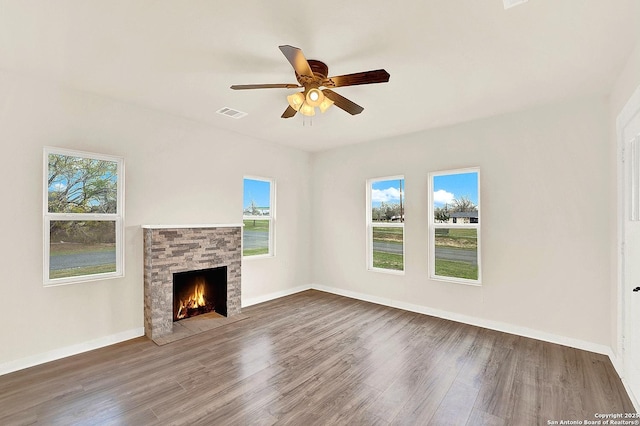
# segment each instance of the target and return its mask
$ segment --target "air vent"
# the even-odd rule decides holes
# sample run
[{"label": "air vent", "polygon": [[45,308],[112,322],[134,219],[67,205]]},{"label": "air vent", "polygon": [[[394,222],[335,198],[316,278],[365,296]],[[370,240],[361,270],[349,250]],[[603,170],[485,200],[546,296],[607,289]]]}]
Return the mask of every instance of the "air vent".
[{"label": "air vent", "polygon": [[239,119],[247,115],[249,113],[242,112],[231,108],[225,107],[224,107],[219,110],[215,112],[235,119]]},{"label": "air vent", "polygon": [[505,10],[515,6],[519,5],[528,1],[529,0],[503,0],[504,8]]}]

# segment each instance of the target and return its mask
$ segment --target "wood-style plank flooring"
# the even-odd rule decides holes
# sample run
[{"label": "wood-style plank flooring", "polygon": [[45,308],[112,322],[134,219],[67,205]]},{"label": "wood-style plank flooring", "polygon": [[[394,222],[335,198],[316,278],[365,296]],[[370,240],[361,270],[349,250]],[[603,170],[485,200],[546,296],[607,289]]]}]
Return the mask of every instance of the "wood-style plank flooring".
[{"label": "wood-style plank flooring", "polygon": [[594,413],[622,413],[635,411],[620,380],[606,356],[315,291],[307,291],[244,309],[249,318],[161,347],[142,337],[0,377],[0,425],[69,425],[73,424],[164,425],[335,425],[547,425],[549,420],[595,420]]}]

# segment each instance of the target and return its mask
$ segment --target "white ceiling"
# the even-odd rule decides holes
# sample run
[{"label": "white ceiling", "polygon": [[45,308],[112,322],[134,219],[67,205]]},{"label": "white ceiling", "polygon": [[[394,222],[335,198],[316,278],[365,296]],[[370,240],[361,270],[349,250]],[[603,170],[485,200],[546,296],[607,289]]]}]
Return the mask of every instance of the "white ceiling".
[{"label": "white ceiling", "polygon": [[[639,37],[640,0],[533,0],[505,11],[501,0],[325,0],[321,2],[246,0],[0,0],[0,71],[51,81],[133,104],[200,121],[244,135],[312,151],[403,134],[502,113],[565,98],[608,93]],[[363,113],[354,117],[335,107],[309,121],[299,114],[289,120],[279,118],[287,106],[286,96],[293,90],[277,89],[230,91],[231,84],[296,83],[293,70],[277,46],[287,44],[301,48],[308,59],[319,59],[328,64],[330,76],[383,68],[391,74],[390,83],[338,88],[334,90],[365,108]],[[214,113],[225,106],[249,113],[245,118],[236,120]]]}]

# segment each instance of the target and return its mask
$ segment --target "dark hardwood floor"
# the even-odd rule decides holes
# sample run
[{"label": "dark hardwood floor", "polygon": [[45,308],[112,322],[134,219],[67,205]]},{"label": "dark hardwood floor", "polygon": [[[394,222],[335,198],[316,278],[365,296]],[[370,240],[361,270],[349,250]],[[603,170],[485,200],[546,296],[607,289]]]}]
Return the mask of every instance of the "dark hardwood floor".
[{"label": "dark hardwood floor", "polygon": [[161,425],[170,424],[209,425],[327,425],[338,424],[361,425],[547,425],[549,420],[597,420],[594,413],[622,413],[635,411],[613,367],[605,356],[315,291],[308,291],[244,309],[249,318],[160,347],[144,337],[9,374],[0,377],[0,425],[29,424],[55,425],[86,424]]}]

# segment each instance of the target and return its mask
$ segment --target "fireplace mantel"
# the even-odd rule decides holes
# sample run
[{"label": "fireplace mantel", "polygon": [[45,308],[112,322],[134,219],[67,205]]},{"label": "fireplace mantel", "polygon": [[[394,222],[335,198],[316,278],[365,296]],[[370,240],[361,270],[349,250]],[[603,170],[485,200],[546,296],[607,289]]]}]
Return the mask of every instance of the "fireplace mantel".
[{"label": "fireplace mantel", "polygon": [[188,224],[172,225],[160,224],[142,225],[142,229],[173,229],[196,228],[213,228],[236,227],[241,227],[244,225],[241,223],[226,223],[224,224]]}]

